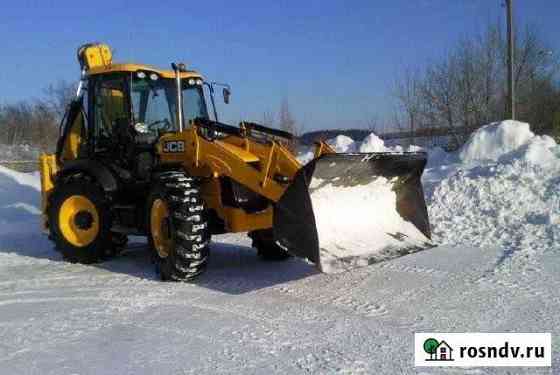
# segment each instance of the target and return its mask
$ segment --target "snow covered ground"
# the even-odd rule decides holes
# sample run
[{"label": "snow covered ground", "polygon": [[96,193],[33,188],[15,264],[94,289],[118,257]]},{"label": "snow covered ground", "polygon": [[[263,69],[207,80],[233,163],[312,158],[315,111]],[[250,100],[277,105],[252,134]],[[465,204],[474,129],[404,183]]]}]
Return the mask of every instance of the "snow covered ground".
[{"label": "snow covered ground", "polygon": [[[424,181],[435,240],[440,247],[341,274],[322,274],[298,258],[279,263],[261,262],[243,235],[215,236],[209,270],[194,284],[159,283],[143,243],[134,241],[121,257],[95,266],[65,264],[39,229],[38,176],[0,169],[0,374],[114,374],[331,373],[431,373],[501,374],[506,373],[555,373],[559,371],[560,285],[560,149],[551,139],[534,136],[522,123],[502,123],[483,128],[456,156],[433,150]],[[465,332],[553,332],[553,369],[519,368],[441,369],[413,368],[413,333],[424,331]],[[386,147],[370,136],[371,147]],[[368,151],[363,144],[354,144],[355,150]]]}]

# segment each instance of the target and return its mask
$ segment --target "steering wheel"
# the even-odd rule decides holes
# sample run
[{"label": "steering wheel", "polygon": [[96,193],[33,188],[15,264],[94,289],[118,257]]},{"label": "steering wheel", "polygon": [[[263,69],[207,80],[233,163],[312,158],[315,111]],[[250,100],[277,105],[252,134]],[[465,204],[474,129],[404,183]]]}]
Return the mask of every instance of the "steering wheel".
[{"label": "steering wheel", "polygon": [[[147,128],[150,132],[169,129],[171,124],[168,119],[163,119],[165,120],[157,120],[147,125]],[[160,125],[164,124],[163,125],[163,126]]]}]

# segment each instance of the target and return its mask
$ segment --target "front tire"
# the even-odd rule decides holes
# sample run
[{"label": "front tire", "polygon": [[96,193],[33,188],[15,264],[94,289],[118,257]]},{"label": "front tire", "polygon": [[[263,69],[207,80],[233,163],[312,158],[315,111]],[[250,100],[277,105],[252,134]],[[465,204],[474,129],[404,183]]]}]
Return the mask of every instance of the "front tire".
[{"label": "front tire", "polygon": [[102,190],[87,180],[75,180],[67,183],[62,182],[54,191],[49,200],[48,216],[52,239],[56,247],[66,260],[75,263],[89,264],[98,262],[103,259],[110,253],[112,245],[111,238],[111,216],[108,202]]},{"label": "front tire", "polygon": [[210,235],[205,215],[205,208],[197,179],[189,176],[179,171],[165,172],[157,176],[156,181],[148,200],[148,227],[150,244],[154,252],[157,270],[163,280],[182,281],[189,281],[200,275],[206,268],[209,252]]}]

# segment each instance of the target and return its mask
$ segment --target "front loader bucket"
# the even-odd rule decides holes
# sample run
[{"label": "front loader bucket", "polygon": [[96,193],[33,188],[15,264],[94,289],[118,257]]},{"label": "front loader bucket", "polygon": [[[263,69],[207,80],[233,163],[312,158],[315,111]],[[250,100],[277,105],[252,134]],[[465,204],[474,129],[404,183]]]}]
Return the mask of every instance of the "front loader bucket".
[{"label": "front loader bucket", "polygon": [[429,221],[421,181],[421,176],[426,163],[426,155],[422,153],[362,153],[358,154],[326,154],[310,162],[301,169],[276,205],[274,212],[274,233],[276,242],[294,255],[309,259],[324,272],[336,272],[393,258],[431,247]]}]

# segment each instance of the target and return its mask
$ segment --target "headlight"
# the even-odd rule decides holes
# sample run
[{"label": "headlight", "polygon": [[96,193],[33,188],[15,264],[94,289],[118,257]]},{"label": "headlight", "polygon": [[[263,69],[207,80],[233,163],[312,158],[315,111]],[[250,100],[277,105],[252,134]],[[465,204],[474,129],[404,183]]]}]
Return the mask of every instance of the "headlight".
[{"label": "headlight", "polygon": [[195,80],[192,78],[188,80],[188,84],[190,85],[194,85],[195,84]]},{"label": "headlight", "polygon": [[147,78],[146,77],[146,73],[141,71],[137,72],[137,77],[141,79]]},{"label": "headlight", "polygon": [[199,78],[196,82],[197,85],[201,86],[203,83],[204,82],[200,79]]}]

